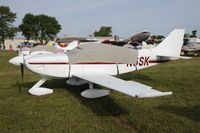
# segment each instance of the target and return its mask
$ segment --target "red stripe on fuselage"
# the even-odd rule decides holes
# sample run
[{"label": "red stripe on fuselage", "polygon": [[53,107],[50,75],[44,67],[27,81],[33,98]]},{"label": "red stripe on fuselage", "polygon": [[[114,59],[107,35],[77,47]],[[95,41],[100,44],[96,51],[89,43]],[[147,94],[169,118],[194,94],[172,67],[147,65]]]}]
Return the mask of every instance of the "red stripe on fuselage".
[{"label": "red stripe on fuselage", "polygon": [[[29,64],[36,65],[45,65],[43,64],[50,65],[63,64],[69,64],[69,62],[29,62]],[[107,62],[81,62],[77,63],[73,63],[76,64],[115,64],[117,63]],[[121,64],[123,63],[119,63],[117,64]]]},{"label": "red stripe on fuselage", "polygon": [[[70,63],[68,62],[29,62],[29,64],[34,65],[65,65]],[[77,63],[73,63],[76,64],[81,64],[85,65],[86,64],[90,64],[97,65],[97,64],[101,65],[108,64],[116,64],[116,63],[108,62],[81,62]],[[149,63],[162,63],[170,61],[171,60],[150,60]],[[117,63],[118,64],[125,64],[123,63]]]},{"label": "red stripe on fuselage", "polygon": [[43,64],[48,65],[62,64],[70,64],[67,62],[29,62],[29,64],[36,65],[45,65]]},{"label": "red stripe on fuselage", "polygon": [[[108,62],[81,62],[77,63],[74,64],[116,64],[116,63]],[[117,63],[118,64],[123,64],[121,63]]]}]

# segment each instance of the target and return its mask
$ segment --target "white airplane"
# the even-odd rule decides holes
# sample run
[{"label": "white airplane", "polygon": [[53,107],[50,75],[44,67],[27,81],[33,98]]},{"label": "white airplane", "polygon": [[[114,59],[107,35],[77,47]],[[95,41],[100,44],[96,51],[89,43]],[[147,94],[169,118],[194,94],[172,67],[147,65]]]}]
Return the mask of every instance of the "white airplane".
[{"label": "white airplane", "polygon": [[[30,94],[39,96],[53,93],[53,89],[43,87],[39,87],[50,78],[69,78],[66,83],[73,85],[79,85],[89,83],[89,88],[81,93],[82,96],[86,98],[96,98],[105,96],[110,94],[109,90],[98,89],[94,89],[93,86],[94,83],[128,95],[133,97],[142,98],[164,96],[173,94],[170,92],[163,92],[156,90],[152,89],[152,87],[133,81],[125,81],[121,79],[115,77],[112,75],[116,75],[126,73],[133,71],[143,69],[164,62],[181,58],[180,56],[181,48],[183,41],[184,31],[186,30],[180,29],[176,29],[167,36],[164,41],[160,43],[157,47],[150,49],[145,49],[137,50],[121,47],[111,45],[85,44],[81,45],[70,51],[66,53],[57,53],[44,54],[27,57],[23,59],[23,63],[29,70],[35,73],[40,75],[42,77],[29,91]],[[10,63],[15,64],[14,60],[10,59]],[[23,65],[22,65],[22,72],[23,70]]]}]

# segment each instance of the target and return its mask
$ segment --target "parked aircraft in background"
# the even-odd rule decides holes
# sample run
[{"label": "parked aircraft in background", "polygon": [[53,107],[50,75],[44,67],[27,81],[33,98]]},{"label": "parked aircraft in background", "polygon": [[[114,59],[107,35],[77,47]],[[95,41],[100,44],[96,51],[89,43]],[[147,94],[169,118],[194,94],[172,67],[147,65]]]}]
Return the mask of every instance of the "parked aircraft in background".
[{"label": "parked aircraft in background", "polygon": [[142,43],[142,42],[147,40],[150,36],[151,35],[150,32],[144,31],[140,33],[138,33],[136,34],[131,37],[130,37],[124,41],[134,45],[134,43]]},{"label": "parked aircraft in background", "polygon": [[[164,96],[173,94],[170,92],[163,92],[152,89],[152,87],[133,81],[125,81],[121,79],[111,76],[125,73],[146,68],[164,62],[181,58],[183,57],[180,57],[181,47],[183,43],[184,29],[176,29],[169,34],[167,38],[156,47],[151,49],[144,49],[138,50],[121,47],[110,45],[106,45],[92,44],[88,43],[81,45],[70,51],[66,53],[53,53],[30,56],[23,58],[23,64],[21,64],[22,76],[23,78],[23,67],[24,65],[31,71],[41,76],[41,80],[36,83],[29,91],[30,94],[39,96],[48,94],[53,93],[53,89],[43,87],[39,87],[49,78],[69,78],[66,83],[73,85],[80,85],[85,83],[89,83],[89,88],[81,93],[82,96],[88,98],[96,98],[108,95],[110,94],[110,90],[96,89],[93,88],[93,83],[98,84],[119,92],[126,94],[133,97],[142,98]],[[8,62],[15,64],[14,60],[12,59]]]},{"label": "parked aircraft in background", "polygon": [[182,47],[182,54],[185,55],[187,55],[190,51],[190,53],[194,53],[196,56],[199,55],[200,55],[200,39],[198,38],[189,38],[187,44],[183,46]]},{"label": "parked aircraft in background", "polygon": [[55,48],[57,48],[59,50],[63,50],[63,52],[66,52],[75,48],[78,46],[79,42],[78,40],[74,40],[68,44],[67,45],[63,47],[64,46],[57,44],[59,43],[55,43],[53,44]]},{"label": "parked aircraft in background", "polygon": [[25,42],[21,43],[20,43],[16,46],[21,47],[30,47],[28,48],[33,47],[33,43]]},{"label": "parked aircraft in background", "polygon": [[103,38],[98,38],[86,39],[89,41],[97,42],[99,43],[110,44],[118,46],[122,46],[126,44],[134,45],[138,45],[138,44],[143,42],[141,41],[146,41],[150,36],[151,35],[150,32],[145,31],[143,32],[142,32],[135,34],[132,36],[126,39],[121,39],[117,36],[116,35],[113,39],[105,38],[101,37]]}]

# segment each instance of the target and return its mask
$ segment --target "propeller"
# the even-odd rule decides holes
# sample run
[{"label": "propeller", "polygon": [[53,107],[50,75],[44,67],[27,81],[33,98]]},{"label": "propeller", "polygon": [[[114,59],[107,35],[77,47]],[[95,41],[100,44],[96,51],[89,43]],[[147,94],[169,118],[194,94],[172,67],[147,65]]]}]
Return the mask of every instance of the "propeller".
[{"label": "propeller", "polygon": [[21,93],[21,87],[23,86],[23,82],[24,78],[23,80],[24,76],[24,67],[25,63],[24,65],[25,61],[24,56],[23,54],[23,59],[22,63],[20,63],[21,79],[21,85],[18,79],[17,77],[17,81],[16,84],[18,88],[19,94]]},{"label": "propeller", "polygon": [[22,83],[23,83],[24,71],[24,67],[25,59],[23,54],[23,63],[20,63],[21,76]]}]

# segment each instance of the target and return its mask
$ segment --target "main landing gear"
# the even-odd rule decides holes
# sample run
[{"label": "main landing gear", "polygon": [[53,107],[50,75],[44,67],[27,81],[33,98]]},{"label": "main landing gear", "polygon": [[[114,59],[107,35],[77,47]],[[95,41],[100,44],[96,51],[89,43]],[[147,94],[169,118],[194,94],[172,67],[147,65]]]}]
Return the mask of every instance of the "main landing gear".
[{"label": "main landing gear", "polygon": [[81,97],[82,96],[86,98],[92,98],[90,99],[94,98],[97,98],[109,95],[110,93],[110,91],[109,90],[95,89],[93,87],[93,83],[91,82],[89,82],[89,89],[86,90],[81,93]]},{"label": "main landing gear", "polygon": [[93,83],[76,77],[73,77],[69,79],[66,81],[67,84],[77,86],[89,83],[89,89],[86,90],[81,93],[81,97],[82,96],[86,98],[97,98],[109,95],[110,93],[110,91],[109,90],[95,89],[93,87]]}]

